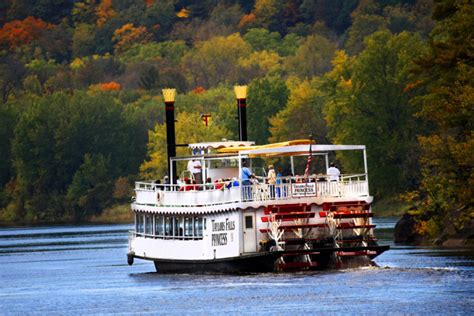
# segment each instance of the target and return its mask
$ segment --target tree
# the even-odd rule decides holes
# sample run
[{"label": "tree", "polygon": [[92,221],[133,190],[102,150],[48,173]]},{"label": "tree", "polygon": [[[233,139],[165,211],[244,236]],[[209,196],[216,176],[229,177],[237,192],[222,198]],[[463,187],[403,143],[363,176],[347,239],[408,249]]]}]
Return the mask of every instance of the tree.
[{"label": "tree", "polygon": [[269,119],[286,106],[289,95],[289,91],[284,81],[277,77],[268,77],[261,79],[255,79],[250,82],[248,89],[248,131],[249,139],[254,141],[258,144],[263,144],[267,142],[270,135],[269,128]]},{"label": "tree", "polygon": [[[334,143],[367,144],[369,167],[371,174],[372,188],[377,195],[393,194],[414,186],[418,177],[417,170],[418,151],[415,137],[424,127],[414,116],[415,108],[408,103],[414,95],[414,91],[405,91],[406,85],[410,82],[409,73],[414,58],[420,54],[423,48],[419,36],[404,32],[394,36],[386,30],[374,34],[367,39],[367,48],[355,58],[350,58],[340,52],[334,62],[334,69],[327,75],[326,90],[329,96],[324,110],[329,129],[329,135]],[[351,157],[341,155],[342,163],[352,171],[360,164]]]},{"label": "tree", "polygon": [[135,45],[140,44],[145,44],[151,41],[152,35],[147,32],[146,28],[142,26],[140,27],[135,27],[130,23],[124,25],[120,28],[115,31],[112,39],[115,43],[114,50],[118,53],[122,52],[130,48]]},{"label": "tree", "polygon": [[385,19],[381,16],[377,15],[357,14],[354,18],[352,26],[349,28],[347,42],[345,43],[345,47],[348,52],[354,55],[358,54],[360,52],[364,49],[365,38],[370,35],[376,32],[385,28],[387,23]]},{"label": "tree", "polygon": [[197,43],[195,49],[185,55],[182,62],[184,69],[187,69],[187,77],[191,87],[202,86],[207,88],[222,83],[237,83],[241,77],[241,72],[238,66],[238,59],[249,55],[251,48],[237,33],[226,37],[219,36],[203,42]]},{"label": "tree", "polygon": [[277,51],[280,44],[281,38],[279,33],[275,32],[270,32],[269,30],[262,28],[254,28],[248,30],[244,37],[245,41],[249,43],[252,46],[253,50],[260,51],[264,50],[269,51]]},{"label": "tree", "polygon": [[310,35],[303,41],[296,51],[295,55],[287,57],[285,61],[285,67],[288,73],[293,74],[304,79],[309,79],[316,75],[320,75],[330,70],[331,66],[331,61],[337,48],[336,44],[332,42],[324,37],[317,35]]},{"label": "tree", "polygon": [[307,138],[311,134],[317,143],[327,144],[327,127],[323,115],[324,95],[320,88],[321,82],[320,78],[315,78],[310,81],[307,80],[293,84],[290,89],[290,96],[287,105],[274,116],[270,118],[270,128],[271,136],[269,139],[270,142],[280,142],[292,139],[302,139]]},{"label": "tree", "polygon": [[88,215],[98,215],[110,202],[113,189],[113,183],[109,172],[110,166],[110,160],[100,154],[96,155],[86,154],[84,157],[84,162],[75,173],[71,184],[68,188],[66,197],[71,206],[74,210],[73,218],[77,221],[83,219]]},{"label": "tree", "polygon": [[431,132],[419,137],[419,142],[422,150],[421,163],[422,180],[420,190],[420,211],[424,214],[421,219],[428,228],[424,233],[432,238],[438,237],[440,233],[453,234],[468,226],[474,209],[473,197],[474,171],[474,66],[473,62],[474,49],[471,38],[474,25],[474,5],[465,1],[437,1],[433,16],[437,23],[430,36],[429,50],[417,60],[416,78],[410,86],[427,89],[427,93],[416,99],[416,104],[422,106],[418,114],[433,126]]},{"label": "tree", "polygon": [[247,79],[260,78],[264,77],[268,75],[277,75],[281,74],[282,70],[282,59],[277,53],[265,51],[258,51],[253,53],[246,58],[239,59],[239,64],[244,72]]},{"label": "tree", "polygon": [[42,32],[53,27],[52,25],[34,17],[29,16],[23,20],[16,20],[6,23],[0,30],[0,47],[5,47],[11,50],[21,46],[26,45],[39,38]]},{"label": "tree", "polygon": [[24,76],[26,72],[24,67],[19,61],[8,56],[0,56],[0,95],[2,103],[6,103],[8,99],[12,92],[20,86]]}]

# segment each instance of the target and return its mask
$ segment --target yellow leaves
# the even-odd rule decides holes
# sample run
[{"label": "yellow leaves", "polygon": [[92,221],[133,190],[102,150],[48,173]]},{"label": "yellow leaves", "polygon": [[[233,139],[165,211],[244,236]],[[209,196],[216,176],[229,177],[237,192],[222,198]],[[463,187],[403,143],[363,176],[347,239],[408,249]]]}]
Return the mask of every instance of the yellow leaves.
[{"label": "yellow leaves", "polygon": [[185,8],[183,8],[175,15],[179,18],[183,19],[188,18],[191,12]]},{"label": "yellow leaves", "polygon": [[257,67],[264,75],[274,73],[280,71],[282,63],[283,58],[278,55],[278,54],[274,52],[262,51],[256,51],[246,58],[240,58],[239,63],[242,67],[248,70],[253,69],[251,68]]},{"label": "yellow leaves", "polygon": [[352,87],[352,80],[350,78],[346,80],[341,76],[340,79],[340,83],[342,88],[347,89],[351,89]]},{"label": "yellow leaves", "polygon": [[70,64],[70,68],[73,70],[77,70],[85,66],[85,65],[84,61],[80,58],[75,58]]}]

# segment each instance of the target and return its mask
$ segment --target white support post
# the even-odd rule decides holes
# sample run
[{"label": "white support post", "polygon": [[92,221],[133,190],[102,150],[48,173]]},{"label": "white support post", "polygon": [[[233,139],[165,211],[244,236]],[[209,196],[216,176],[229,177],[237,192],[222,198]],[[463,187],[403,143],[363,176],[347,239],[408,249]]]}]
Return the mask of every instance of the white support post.
[{"label": "white support post", "polygon": [[370,195],[368,177],[368,173],[367,160],[367,156],[365,148],[363,151],[364,167],[365,178],[367,185],[367,190],[369,191],[366,193]]},{"label": "white support post", "polygon": [[239,173],[238,175],[240,191],[241,191],[240,198],[240,202],[242,202],[242,197],[244,190],[241,177],[242,173],[242,158],[239,152],[238,167]]},{"label": "white support post", "polygon": [[295,176],[294,165],[294,157],[292,156],[290,156],[291,168],[292,177],[293,176]]},{"label": "white support post", "polygon": [[206,190],[206,185],[205,185],[207,177],[206,166],[206,161],[203,159],[201,159],[201,176],[202,184],[204,189],[202,190]]},{"label": "white support post", "polygon": [[325,157],[326,171],[329,167],[329,163],[328,152],[327,154],[326,152]]}]

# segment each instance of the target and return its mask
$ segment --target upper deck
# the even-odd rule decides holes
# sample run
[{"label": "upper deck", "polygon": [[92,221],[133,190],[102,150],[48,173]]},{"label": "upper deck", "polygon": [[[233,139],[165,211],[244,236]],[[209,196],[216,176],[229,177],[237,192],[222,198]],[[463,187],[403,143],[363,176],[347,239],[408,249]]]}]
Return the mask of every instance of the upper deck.
[{"label": "upper deck", "polygon": [[[369,191],[365,145],[329,145],[301,144],[302,140],[265,146],[231,147],[220,149],[220,153],[208,153],[185,157],[173,157],[172,161],[195,159],[200,160],[203,168],[203,180],[210,176],[218,182],[202,184],[156,184],[152,182],[136,182],[135,186],[136,198],[134,204],[136,208],[160,211],[187,212],[196,212],[241,207],[257,207],[261,205],[287,203],[318,203],[344,201],[357,199],[371,201]],[[242,185],[242,181],[239,176],[242,169],[242,161],[257,158],[289,157],[293,173],[293,158],[297,156],[323,156],[326,163],[326,170],[329,166],[328,157],[329,152],[345,150],[362,151],[365,172],[357,174],[343,174],[335,181],[326,175],[322,174],[315,175],[278,177],[276,184],[269,184],[264,177],[257,177],[251,185]],[[212,163],[216,161],[233,161],[233,169],[228,164],[214,169]]]}]

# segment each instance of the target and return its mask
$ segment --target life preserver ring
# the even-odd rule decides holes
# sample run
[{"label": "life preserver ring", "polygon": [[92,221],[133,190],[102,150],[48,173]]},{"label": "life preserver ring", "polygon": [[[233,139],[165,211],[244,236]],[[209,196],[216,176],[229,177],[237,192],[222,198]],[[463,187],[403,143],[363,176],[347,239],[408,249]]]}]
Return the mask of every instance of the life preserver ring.
[{"label": "life preserver ring", "polygon": [[157,191],[157,196],[156,200],[158,205],[161,205],[163,202],[164,195],[164,191]]}]

